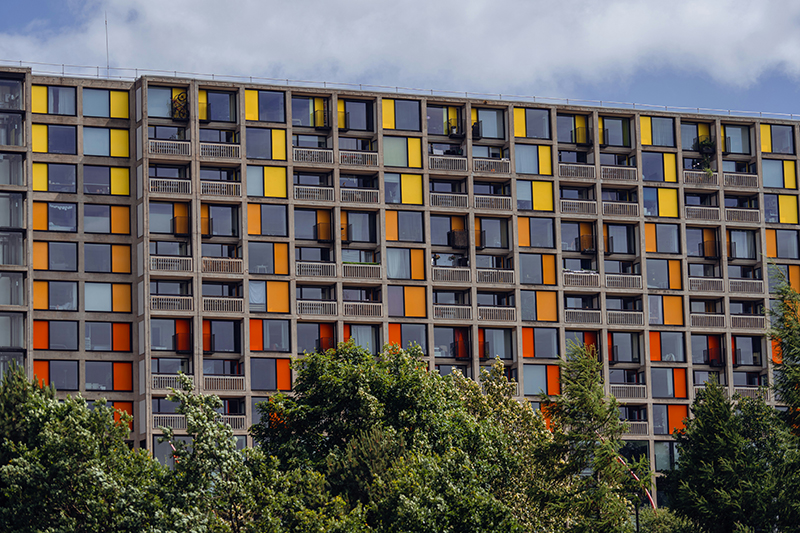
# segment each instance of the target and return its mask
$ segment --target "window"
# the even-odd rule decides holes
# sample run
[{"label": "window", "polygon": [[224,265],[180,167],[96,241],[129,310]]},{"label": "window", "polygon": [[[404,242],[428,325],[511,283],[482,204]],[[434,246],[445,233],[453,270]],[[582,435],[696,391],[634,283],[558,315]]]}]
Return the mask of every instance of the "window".
[{"label": "window", "polygon": [[128,206],[84,204],[84,232],[89,233],[102,233],[121,234],[126,235],[130,234],[130,209]]},{"label": "window", "polygon": [[762,169],[763,183],[764,187],[792,189],[797,189],[796,169],[796,165],[794,161],[787,161],[767,159],[762,159]]},{"label": "window", "polygon": [[[22,114],[0,113],[0,145],[19,146],[23,146],[25,142],[24,135],[24,122]],[[42,129],[47,127],[35,125],[33,131],[41,135],[45,135],[44,139],[37,137],[37,145],[38,151],[46,151],[46,147],[42,147],[41,143],[46,141],[46,132]]]},{"label": "window", "polygon": [[383,141],[384,151],[384,163],[386,166],[415,168],[422,168],[422,164],[421,139],[417,138],[393,137],[384,137]]},{"label": "window", "polygon": [[553,322],[558,321],[557,296],[556,292],[522,290],[520,293],[520,303],[522,320],[529,321],[546,321]]},{"label": "window", "polygon": [[693,364],[702,364],[716,366],[722,366],[724,362],[722,347],[724,344],[724,337],[720,335],[713,335],[691,334],[691,340],[692,360]]},{"label": "window", "polygon": [[39,310],[68,311],[78,311],[77,282],[71,281],[34,281],[33,293],[34,303],[34,309]]},{"label": "window", "polygon": [[637,249],[636,226],[608,224],[604,224],[605,248],[606,253],[637,254]]},{"label": "window", "polygon": [[761,142],[761,149],[762,153],[794,154],[793,127],[788,125],[778,125],[760,124]]},{"label": "window", "polygon": [[448,327],[434,327],[434,356],[445,358],[469,358],[471,353],[470,346],[471,332],[470,328]]},{"label": "window", "polygon": [[165,358],[151,358],[151,370],[152,374],[160,374],[175,375],[181,372],[185,374],[192,374],[192,359],[172,358]]},{"label": "window", "polygon": [[505,139],[504,110],[500,109],[494,109],[476,108],[472,107],[473,138]]},{"label": "window", "polygon": [[[124,245],[93,243],[84,243],[84,268],[86,272],[123,273],[131,273],[131,249],[130,245]],[[151,248],[156,244],[151,241]]]},{"label": "window", "polygon": [[640,362],[640,342],[638,333],[610,332],[608,335],[609,339],[610,361],[613,363],[636,363]]},{"label": "window", "polygon": [[526,217],[518,217],[519,246],[524,247],[547,248],[555,248],[554,223],[554,219],[550,218]]},{"label": "window", "polygon": [[687,393],[686,372],[686,368],[651,368],[651,390],[654,398],[687,398]]},{"label": "window", "polygon": [[523,370],[524,395],[538,395],[543,394],[552,395],[556,395],[560,393],[560,374],[559,367],[555,365],[545,365],[525,364]]},{"label": "window", "polygon": [[743,230],[728,230],[728,256],[732,259],[757,259],[756,239],[756,235],[755,231]]},{"label": "window", "polygon": [[201,232],[203,236],[208,236],[237,237],[239,234],[239,210],[237,206],[215,205],[201,204]]},{"label": "window", "polygon": [[387,299],[389,316],[394,317],[412,317],[425,318],[427,315],[427,304],[426,287],[414,286],[394,286],[390,285],[387,289]]},{"label": "window", "polygon": [[17,232],[0,232],[0,265],[24,266],[26,262],[25,249],[23,245],[23,240],[24,234]]},{"label": "window", "polygon": [[372,355],[378,355],[381,346],[380,339],[381,326],[377,325],[349,324],[344,324],[344,336],[345,340],[353,340],[357,346],[365,350]]},{"label": "window", "polygon": [[[713,143],[711,138],[710,125],[702,123],[693,123],[681,122],[681,142],[683,151],[694,151],[696,152],[701,150],[701,143],[705,144],[702,148],[712,148],[714,144],[708,145],[708,143]],[[706,153],[711,153],[703,151]]]},{"label": "window", "polygon": [[53,192],[76,193],[76,166],[67,164],[55,164],[33,163],[33,191]]},{"label": "window", "polygon": [[147,111],[149,117],[173,118],[185,120],[189,118],[187,95],[187,90],[184,88],[176,88],[152,86],[147,86]]},{"label": "window", "polygon": [[645,216],[670,217],[678,217],[678,189],[645,187],[643,190],[643,204]]},{"label": "window", "polygon": [[557,117],[558,142],[562,143],[577,144],[591,144],[591,140],[587,126],[587,117],[584,115],[558,114]]},{"label": "window", "polygon": [[532,109],[514,108],[514,123],[515,137],[522,138],[550,139],[550,114],[549,110],[543,109]]},{"label": "window", "polygon": [[553,183],[545,181],[529,181],[517,180],[517,199],[518,209],[524,210],[545,211],[551,212],[554,211],[553,189]]},{"label": "window", "polygon": [[523,357],[528,358],[533,358],[556,359],[559,357],[559,339],[558,330],[554,328],[522,328]]},{"label": "window", "polygon": [[492,218],[479,218],[475,217],[476,230],[479,232],[482,246],[486,248],[508,248],[508,222],[506,219]]},{"label": "window", "polygon": [[409,100],[397,100],[384,98],[382,101],[383,117],[383,129],[390,130],[421,131],[420,108],[420,102]]},{"label": "window", "polygon": [[683,325],[683,301],[681,296],[672,296],[648,295],[649,309],[649,325]]},{"label": "window", "polygon": [[131,285],[120,283],[98,283],[88,282],[84,284],[85,308],[86,311],[101,312],[116,312],[131,313]]},{"label": "window", "polygon": [[596,250],[595,235],[593,223],[562,222],[561,227],[562,251],[571,251],[592,253]]},{"label": "window", "polygon": [[246,154],[248,159],[253,159],[286,160],[286,134],[285,130],[277,129],[253,128],[249,127],[246,130]]},{"label": "window", "polygon": [[77,214],[76,216],[77,205],[72,203],[40,202],[33,202],[33,230],[38,231],[77,232]]},{"label": "window", "polygon": [[198,91],[199,120],[204,121],[229,122],[236,122],[236,93],[210,91],[202,89]]},{"label": "window", "polygon": [[204,352],[209,353],[227,352],[230,353],[241,353],[240,334],[240,322],[236,321],[220,320],[203,320],[203,335],[202,340]]},{"label": "window", "polygon": [[33,124],[32,127],[32,151],[36,153],[44,153],[76,155],[76,126],[52,125]]},{"label": "window", "polygon": [[[5,228],[23,229],[24,213],[25,215],[23,194],[5,193],[0,192],[0,227]],[[47,204],[40,202],[34,202],[33,207],[33,229],[47,231]]]},{"label": "window", "polygon": [[675,362],[686,362],[686,358],[684,348],[684,334],[680,332],[656,332],[650,331],[650,361]]},{"label": "window", "polygon": [[329,210],[294,209],[294,220],[295,226],[294,231],[295,239],[308,240],[329,241],[333,240],[333,236],[331,226],[331,214]]},{"label": "window", "polygon": [[680,260],[652,259],[646,259],[647,271],[647,287],[654,289],[667,289],[680,290],[682,287],[682,278]]},{"label": "window", "polygon": [[292,120],[293,126],[324,128],[330,128],[328,117],[328,102],[327,98],[315,97],[293,96],[291,101],[292,111]]},{"label": "window", "polygon": [[751,154],[750,145],[750,135],[749,126],[740,126],[728,125],[722,124],[722,137],[725,141],[725,147],[724,151],[727,153],[744,154]]},{"label": "window", "polygon": [[84,126],[83,131],[83,141],[84,155],[94,156],[129,157],[129,130],[89,127]]},{"label": "window", "polygon": [[182,127],[166,126],[148,126],[148,139],[161,140],[183,141],[188,140],[186,133],[186,129]]},{"label": "window", "polygon": [[306,135],[296,134],[292,136],[292,147],[309,148],[330,148],[329,143],[329,138],[323,135]]},{"label": "window", "polygon": [[423,179],[422,175],[412,174],[403,174],[385,173],[384,177],[385,199],[386,203],[423,205]]},{"label": "window", "polygon": [[191,323],[191,319],[161,319],[151,318],[150,323],[150,345],[152,350],[157,351],[172,351],[184,353],[188,353],[192,351],[192,344]]},{"label": "window", "polygon": [[128,196],[130,193],[130,173],[128,168],[115,167],[93,166],[85,165],[83,168],[83,185],[85,194],[108,195],[115,195]]},{"label": "window", "polygon": [[428,346],[427,339],[427,326],[423,324],[405,324],[389,323],[389,344],[398,344],[401,348],[406,349],[411,345],[415,343],[421,347],[423,354],[427,355]]},{"label": "window", "polygon": [[0,79],[0,110],[15,110],[19,111],[23,110],[23,105],[24,101],[23,94],[23,83],[21,80],[7,79]]},{"label": "window", "polygon": [[253,235],[276,236],[288,236],[287,205],[261,204],[248,204],[248,234]]},{"label": "window", "polygon": [[479,328],[479,337],[480,357],[484,359],[494,359],[498,357],[505,360],[514,360],[513,339],[513,330],[509,329],[493,328]]},{"label": "window", "polygon": [[386,252],[387,256],[387,277],[390,279],[403,279],[424,280],[426,266],[424,249],[391,248],[387,248]]},{"label": "window", "polygon": [[57,321],[33,320],[33,349],[39,350],[78,351],[78,321]]},{"label": "window", "polygon": [[642,152],[642,169],[643,179],[646,181],[671,182],[677,182],[676,155],[668,153]]},{"label": "window", "polygon": [[372,102],[338,99],[338,125],[339,129],[347,130],[368,131],[374,131],[373,118]]},{"label": "window", "polygon": [[640,116],[641,134],[641,141],[642,145],[673,147],[675,146],[674,127],[674,121],[672,118]]},{"label": "window", "polygon": [[64,87],[33,85],[31,95],[31,112],[39,114],[72,115],[76,115],[76,87]]},{"label": "window", "polygon": [[289,283],[282,281],[253,281],[249,282],[249,303],[251,312],[284,313],[288,313],[290,301],[289,292]]},{"label": "window", "polygon": [[798,232],[795,230],[780,230],[766,229],[767,252],[767,256],[771,258],[782,258],[795,259],[799,258],[800,251],[798,248]]},{"label": "window", "polygon": [[464,217],[458,216],[448,216],[430,215],[431,240],[431,244],[435,245],[456,247],[460,248],[468,246],[469,242],[469,236],[465,229],[465,221]]},{"label": "window", "polygon": [[33,266],[34,270],[43,270],[77,272],[77,255],[78,243],[51,241],[49,242],[33,242]]},{"label": "window", "polygon": [[289,329],[290,325],[289,320],[265,319],[250,319],[250,350],[257,352],[289,352],[291,348]]},{"label": "window", "polygon": [[48,386],[53,385],[57,390],[76,391],[79,389],[78,371],[78,361],[69,361],[51,360],[49,361],[34,361],[34,379],[40,380],[43,386]]},{"label": "window", "polygon": [[515,169],[518,174],[527,174],[552,175],[552,150],[550,146],[541,146],[525,144],[515,144]]},{"label": "window", "polygon": [[798,201],[797,196],[791,195],[786,195],[764,194],[764,210],[765,222],[772,223],[777,223],[798,224]]},{"label": "window", "polygon": [[719,252],[717,242],[716,230],[711,228],[686,228],[685,232],[686,240],[687,256],[694,257],[715,258],[719,257]]},{"label": "window", "polygon": [[[0,185],[25,185],[23,165],[23,158],[21,154],[0,153]],[[3,130],[0,128],[0,144],[10,144],[2,138]]]},{"label": "window", "polygon": [[[414,242],[424,242],[423,225],[423,213],[415,211],[386,211],[386,240],[391,241]],[[349,217],[352,214],[348,213]]]},{"label": "window", "polygon": [[555,256],[547,254],[539,254],[519,253],[521,284],[548,285],[556,285],[556,279]]},{"label": "window", "polygon": [[654,434],[659,435],[663,435],[672,434],[684,428],[684,421],[688,416],[688,405],[670,405],[656,404],[652,407]]},{"label": "window", "polygon": [[129,99],[127,91],[103,89],[97,89],[84,87],[83,92],[83,116],[92,117],[115,118],[120,118],[125,119],[129,118]]},{"label": "window", "polygon": [[680,253],[679,232],[679,226],[674,224],[661,224],[645,223],[646,252],[671,253]]},{"label": "window", "polygon": [[288,275],[288,243],[255,242],[251,241],[248,246],[249,256],[249,272],[252,274],[273,274]]},{"label": "window", "polygon": [[599,117],[599,124],[598,124],[600,135],[599,145],[627,147],[631,147],[630,132],[630,119],[626,118],[606,117]]},{"label": "window", "polygon": [[284,93],[276,91],[245,90],[245,106],[246,120],[268,122],[285,123],[285,98]]},{"label": "window", "polygon": [[85,366],[85,382],[87,391],[133,391],[132,367],[132,363],[122,362],[90,361],[86,361]]},{"label": "window", "polygon": [[290,359],[260,358],[252,358],[250,361],[251,374],[250,385],[252,390],[277,391],[287,391],[291,390],[291,380]]},{"label": "window", "polygon": [[334,324],[326,323],[311,323],[297,322],[297,332],[298,354],[306,353],[323,352],[336,347]]}]

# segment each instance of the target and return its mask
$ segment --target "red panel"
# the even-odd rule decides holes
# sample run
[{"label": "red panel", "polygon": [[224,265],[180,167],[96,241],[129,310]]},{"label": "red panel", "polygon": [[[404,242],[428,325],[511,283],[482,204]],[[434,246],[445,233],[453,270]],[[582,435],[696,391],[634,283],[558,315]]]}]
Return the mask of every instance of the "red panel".
[{"label": "red panel", "polygon": [[211,352],[211,325],[209,320],[203,320],[202,326],[203,332],[203,351],[207,352]]},{"label": "red panel", "polygon": [[547,365],[547,395],[556,395],[560,394],[560,370],[558,366],[554,365]]},{"label": "red panel", "polygon": [[281,391],[287,391],[291,390],[291,380],[290,359],[277,359],[276,362],[277,388]]},{"label": "red panel", "polygon": [[668,405],[668,421],[670,429],[670,434],[683,430],[685,426],[683,420],[688,417],[688,406],[684,405]]},{"label": "red panel", "polygon": [[113,385],[115,391],[133,391],[132,370],[132,363],[126,362],[115,362],[113,365]]},{"label": "red panel", "polygon": [[188,319],[179,319],[175,321],[175,330],[177,338],[176,349],[178,351],[187,352],[192,351],[191,332],[191,321]]},{"label": "red panel", "polygon": [[687,398],[687,385],[686,368],[673,368],[674,387],[675,397],[678,398]]},{"label": "red panel", "polygon": [[396,344],[402,347],[402,333],[401,324],[389,324],[389,335],[388,344]]},{"label": "red panel", "polygon": [[[132,418],[133,414],[133,402],[126,402],[118,401],[113,403],[113,407],[119,411],[129,414]],[[121,419],[119,412],[115,412],[114,416],[115,422],[119,423]],[[132,419],[129,423],[129,429],[132,430],[133,426]]]},{"label": "red panel", "polygon": [[113,323],[112,327],[113,329],[113,345],[112,347],[113,351],[118,351],[131,352],[131,323]]},{"label": "red panel", "polygon": [[351,335],[350,326],[349,324],[345,324],[344,326],[343,324],[343,341],[346,342],[350,339]]},{"label": "red panel", "polygon": [[529,358],[533,358],[535,356],[534,349],[534,332],[533,328],[523,327],[522,331],[523,357]]},{"label": "red panel", "polygon": [[613,361],[613,338],[612,333],[608,333],[608,353],[609,361]]},{"label": "red panel", "polygon": [[661,361],[661,345],[660,332],[649,332],[650,356],[650,361]]},{"label": "red panel", "polygon": [[41,386],[49,386],[49,361],[34,361],[33,365],[34,367],[34,378],[40,380]]},{"label": "red panel", "polygon": [[33,348],[37,350],[45,350],[49,349],[49,322],[45,321],[35,320],[33,323]]},{"label": "red panel", "polygon": [[250,319],[250,327],[249,331],[250,337],[250,351],[264,351],[263,341],[264,337],[263,327],[263,323],[261,319]]}]

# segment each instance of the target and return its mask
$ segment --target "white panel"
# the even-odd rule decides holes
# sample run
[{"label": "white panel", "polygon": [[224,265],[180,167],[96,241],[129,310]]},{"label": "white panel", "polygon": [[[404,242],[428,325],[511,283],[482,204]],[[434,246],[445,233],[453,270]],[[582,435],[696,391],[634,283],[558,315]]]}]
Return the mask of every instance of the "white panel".
[{"label": "white panel", "polygon": [[139,418],[140,422],[139,427],[139,433],[142,434],[146,433],[147,429],[147,420],[146,403],[144,399],[139,402]]},{"label": "white panel", "polygon": [[142,120],[142,91],[141,87],[136,89],[135,96],[135,101],[136,105],[135,112],[137,122]]},{"label": "white panel", "polygon": [[145,244],[141,240],[137,245],[137,276],[140,277],[144,275],[144,258],[143,245]]},{"label": "white panel", "polygon": [[143,315],[144,311],[144,285],[141,280],[138,284],[138,297],[139,303],[138,308],[139,312],[139,316]]},{"label": "white panel", "polygon": [[138,365],[139,369],[139,394],[144,395],[146,391],[146,384],[148,377],[145,372],[145,359],[140,360]]},{"label": "white panel", "polygon": [[136,183],[137,191],[137,199],[141,199],[143,192],[143,165],[139,165],[136,170],[136,177],[137,185]]},{"label": "white panel", "polygon": [[137,160],[142,160],[142,129],[140,125],[136,130],[136,156]]},{"label": "white panel", "polygon": [[143,324],[144,323],[140,323],[138,328],[139,344],[139,355],[144,354],[145,350],[145,328]]},{"label": "white panel", "polygon": [[143,216],[144,218],[143,209],[143,204],[141,203],[137,205],[137,232],[138,237],[143,237]]}]

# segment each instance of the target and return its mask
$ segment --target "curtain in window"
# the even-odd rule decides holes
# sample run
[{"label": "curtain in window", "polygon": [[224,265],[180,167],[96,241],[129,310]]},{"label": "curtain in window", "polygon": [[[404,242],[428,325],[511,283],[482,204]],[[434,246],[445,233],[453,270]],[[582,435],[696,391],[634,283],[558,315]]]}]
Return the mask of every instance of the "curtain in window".
[{"label": "curtain in window", "polygon": [[251,312],[266,312],[266,283],[262,281],[258,282],[252,281],[249,284],[249,299]]}]

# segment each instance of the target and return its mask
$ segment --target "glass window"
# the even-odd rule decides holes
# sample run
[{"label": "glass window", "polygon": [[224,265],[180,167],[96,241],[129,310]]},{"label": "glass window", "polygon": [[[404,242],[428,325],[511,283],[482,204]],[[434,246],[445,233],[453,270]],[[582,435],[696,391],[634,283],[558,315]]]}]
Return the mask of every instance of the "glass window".
[{"label": "glass window", "polygon": [[[110,117],[110,104],[109,91],[106,89],[99,89],[83,88],[83,115],[91,117]],[[148,101],[148,106],[150,105]]]},{"label": "glass window", "polygon": [[24,128],[23,115],[19,114],[4,113],[0,113],[0,145],[24,146],[24,135],[23,137]]},{"label": "glass window", "polygon": [[500,109],[477,109],[477,118],[481,125],[481,136],[484,138],[505,139],[504,115],[504,111]]},{"label": "glass window", "polygon": [[72,155],[76,154],[76,126],[48,125],[48,153],[59,154],[68,154]]},{"label": "glass window", "polygon": [[610,146],[621,146],[628,147],[631,145],[630,138],[630,120],[627,118],[601,117],[603,121],[603,144]]},{"label": "glass window", "polygon": [[784,188],[784,168],[782,160],[764,159],[762,161],[762,171],[764,187]]},{"label": "glass window", "polygon": [[794,153],[792,126],[771,125],[771,153],[791,154]]},{"label": "glass window", "polygon": [[5,79],[0,79],[0,110],[23,110],[23,84],[21,80]]},{"label": "glass window", "polygon": [[76,115],[76,88],[72,87],[48,87],[48,113],[62,115]]},{"label": "glass window", "polygon": [[609,333],[611,340],[611,362],[616,363],[639,362],[639,335],[636,333],[616,333]]},{"label": "glass window", "polygon": [[746,154],[750,154],[750,134],[748,126],[723,125],[723,130],[726,138],[725,139],[726,152],[731,153]]},{"label": "glass window", "polygon": [[674,387],[673,370],[670,368],[651,368],[651,387],[653,398],[669,398],[674,397],[675,392]]},{"label": "glass window", "polygon": [[655,146],[675,147],[674,130],[674,122],[672,118],[656,117],[651,117],[652,133],[652,144]]},{"label": "glass window", "polygon": [[800,249],[798,246],[798,232],[795,230],[776,230],[777,252],[777,258],[783,258],[796,259],[800,257]]},{"label": "glass window", "polygon": [[112,312],[112,284],[108,283],[85,283],[85,311]]},{"label": "glass window", "polygon": [[105,156],[109,156],[110,152],[110,141],[109,130],[104,128],[83,127],[84,155]]},{"label": "glass window", "polygon": [[508,329],[483,328],[484,344],[482,353],[482,357],[492,359],[496,357],[509,360],[513,359],[513,354],[512,331]]},{"label": "glass window", "polygon": [[551,218],[546,218],[530,217],[530,243],[531,247],[548,248],[555,248],[554,225],[554,220]]},{"label": "glass window", "polygon": [[661,346],[661,360],[671,362],[685,362],[686,360],[684,348],[684,334],[680,332],[660,332]]},{"label": "glass window", "polygon": [[663,182],[665,178],[664,173],[663,156],[661,153],[647,152],[642,152],[642,167],[643,179],[646,181],[659,181]]},{"label": "glass window", "polygon": [[410,250],[403,248],[387,248],[386,252],[387,256],[387,275],[389,279],[411,279],[411,273]]},{"label": "glass window", "polygon": [[314,98],[293,96],[291,101],[292,113],[293,126],[313,127],[315,123],[314,118]]},{"label": "glass window", "polygon": [[101,391],[109,391],[114,390],[113,377],[113,363],[102,361],[86,361],[85,366],[85,378],[86,390]]},{"label": "glass window", "polygon": [[49,350],[74,351],[78,350],[78,321],[48,321],[49,339]]},{"label": "glass window", "polygon": [[399,130],[414,131],[421,131],[420,116],[420,102],[408,100],[395,100],[395,129]]},{"label": "glass window", "polygon": [[647,259],[647,288],[664,289],[671,289],[670,284],[669,261],[662,259]]},{"label": "glass window", "polygon": [[55,386],[57,390],[69,390],[71,391],[78,390],[78,361],[59,361],[49,360],[50,384]]},{"label": "glass window", "polygon": [[535,145],[519,144],[515,144],[515,155],[516,161],[515,165],[517,173],[524,174],[539,174],[539,162],[538,158],[539,154],[539,147]]},{"label": "glass window", "polygon": [[261,217],[262,229],[261,234],[267,236],[288,236],[287,205],[261,204]]},{"label": "glass window", "polygon": [[546,394],[547,388],[547,367],[544,365],[525,364],[524,367],[523,379],[524,377],[524,395],[535,395]]},{"label": "glass window", "polygon": [[53,310],[74,311],[78,309],[77,286],[77,282],[65,281],[48,281],[49,305],[49,310]]},{"label": "glass window", "polygon": [[55,271],[66,271],[73,272],[77,271],[77,243],[51,241],[48,244],[48,270]]},{"label": "glass window", "polygon": [[427,326],[423,324],[401,324],[401,334],[403,346],[407,347],[412,344],[416,344],[421,347],[423,354],[427,355]]},{"label": "glass window", "polygon": [[272,91],[258,91],[259,120],[269,122],[285,123],[285,112],[284,93]]},{"label": "glass window", "polygon": [[[743,230],[729,230],[730,250],[730,257],[734,259],[756,259],[757,252],[756,249],[756,241],[755,232]],[[780,247],[780,239],[779,244]]]},{"label": "glass window", "polygon": [[246,135],[246,156],[250,159],[272,159],[272,148],[271,144],[272,136],[272,130],[261,128],[247,128]]},{"label": "glass window", "polygon": [[386,166],[401,167],[408,167],[408,144],[406,138],[398,137],[384,137],[384,163]]},{"label": "glass window", "polygon": [[[172,118],[172,89],[167,87],[162,87],[148,86],[147,95],[147,111],[149,117],[153,117]],[[85,105],[85,99],[86,89],[84,89],[84,107]]]},{"label": "glass window", "polygon": [[508,248],[508,224],[506,219],[480,218],[480,224],[481,232],[483,235],[483,245],[487,248]]},{"label": "glass window", "polygon": [[104,205],[84,204],[84,231],[87,233],[111,233],[111,223],[110,206]]},{"label": "glass window", "polygon": [[47,176],[48,180],[47,187],[47,191],[52,192],[76,193],[76,166],[67,164],[47,164]]},{"label": "glass window", "polygon": [[111,246],[106,244],[84,243],[84,263],[86,272],[112,272]]},{"label": "glass window", "polygon": [[[0,153],[0,185],[24,185],[23,158],[21,154],[7,154]],[[0,144],[9,144],[8,142],[4,142],[2,126],[0,128]],[[0,119],[3,117],[0,114]]]},{"label": "glass window", "polygon": [[265,351],[284,352],[289,352],[291,347],[289,329],[289,321],[285,320],[263,319],[264,347]]},{"label": "glass window", "polygon": [[660,253],[680,253],[680,248],[679,237],[678,226],[673,224],[656,224],[656,229],[657,251]]},{"label": "glass window", "polygon": [[526,129],[526,138],[550,139],[550,111],[543,109],[525,109]]},{"label": "glass window", "polygon": [[235,94],[223,92],[217,92],[207,91],[207,116],[209,121],[235,122],[235,115],[236,111],[235,104]]},{"label": "glass window", "polygon": [[414,211],[398,211],[398,240],[406,242],[424,242],[423,223],[423,213]]}]

